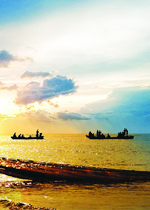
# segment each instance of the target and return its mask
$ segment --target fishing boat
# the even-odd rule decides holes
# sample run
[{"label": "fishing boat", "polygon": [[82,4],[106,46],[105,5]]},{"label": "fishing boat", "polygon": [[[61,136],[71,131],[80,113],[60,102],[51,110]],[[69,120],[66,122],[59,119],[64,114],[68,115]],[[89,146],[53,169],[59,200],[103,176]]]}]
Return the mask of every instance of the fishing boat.
[{"label": "fishing boat", "polygon": [[12,139],[17,140],[23,139],[24,140],[37,139],[44,139],[44,137],[41,132],[39,135],[39,131],[37,128],[36,135],[37,136],[30,136],[32,135],[28,136],[25,137],[24,134],[19,134],[17,137],[16,132],[12,135],[14,136],[11,136]]},{"label": "fishing boat", "polygon": [[132,135],[128,135],[128,131],[125,127],[123,131],[124,132],[118,132],[118,135],[116,136],[110,136],[110,134],[108,134],[105,136],[102,132],[97,130],[97,131],[96,135],[90,131],[88,136],[87,134],[86,136],[87,138],[92,139],[132,139],[135,137]]}]

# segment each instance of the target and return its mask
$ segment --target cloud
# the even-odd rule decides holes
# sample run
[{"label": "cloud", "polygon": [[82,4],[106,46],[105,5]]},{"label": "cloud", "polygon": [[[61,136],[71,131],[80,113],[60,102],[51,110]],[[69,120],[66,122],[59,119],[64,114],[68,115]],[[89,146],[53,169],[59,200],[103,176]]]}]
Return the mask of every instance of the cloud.
[{"label": "cloud", "polygon": [[17,115],[18,118],[27,119],[31,121],[35,121],[38,122],[36,121],[46,122],[50,122],[56,118],[54,117],[46,111],[40,110],[36,110],[38,111],[28,111],[28,112]]},{"label": "cloud", "polygon": [[39,131],[45,134],[46,133],[67,133],[69,130],[69,133],[79,133],[79,130],[75,127],[72,125],[71,125],[69,121],[64,121],[60,120],[56,114],[51,114],[46,111],[42,110],[32,111],[34,110],[23,113],[17,114],[16,116],[12,117],[11,118],[4,115],[0,115],[0,123],[1,127],[0,132],[2,134],[7,134],[11,135],[15,132],[17,132],[17,134],[22,133],[27,134],[31,134],[35,133],[36,130],[39,129]]},{"label": "cloud", "polygon": [[6,89],[10,91],[18,89],[18,87],[15,83],[14,85],[7,87]]},{"label": "cloud", "polygon": [[0,67],[8,67],[8,66],[10,62],[15,60],[15,57],[7,51],[6,50],[2,50],[1,52],[0,50]]},{"label": "cloud", "polygon": [[36,82],[32,82],[27,85],[24,89],[18,92],[17,95],[16,104],[22,104],[24,105],[38,101],[41,101],[59,96],[60,95],[65,95],[76,92],[77,86],[75,86],[75,82],[73,80],[69,79],[66,78],[68,77],[59,76],[59,75],[55,77],[48,80],[48,79],[43,81],[43,85],[41,87],[40,84]]},{"label": "cloud", "polygon": [[26,71],[25,73],[21,75],[21,78],[30,77],[28,78],[38,77],[42,77],[53,76],[48,72],[32,72]]},{"label": "cloud", "polygon": [[64,120],[90,120],[90,118],[88,117],[86,117],[80,114],[76,113],[69,113],[61,112],[58,114],[59,118],[60,118]]},{"label": "cloud", "polygon": [[3,82],[2,85],[0,81],[0,90],[9,90],[7,91],[17,90],[18,88],[19,87],[15,84],[11,86],[7,87]]},{"label": "cloud", "polygon": [[24,58],[20,58],[11,54],[7,51],[6,50],[2,50],[1,52],[0,50],[0,67],[8,67],[11,62],[14,61],[22,61],[20,62],[28,60],[30,61],[33,61],[33,59],[29,57]]},{"label": "cloud", "polygon": [[60,106],[56,103],[54,103],[50,101],[47,101],[49,104],[50,105],[56,108],[58,108]]},{"label": "cloud", "polygon": [[12,117],[7,116],[9,115],[0,114],[0,122],[11,118]]}]

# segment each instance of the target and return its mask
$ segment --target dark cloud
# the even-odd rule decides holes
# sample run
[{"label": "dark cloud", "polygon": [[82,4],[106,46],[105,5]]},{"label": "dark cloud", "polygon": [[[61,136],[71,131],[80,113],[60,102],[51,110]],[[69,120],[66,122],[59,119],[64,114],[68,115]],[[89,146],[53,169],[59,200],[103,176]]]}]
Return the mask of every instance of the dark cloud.
[{"label": "dark cloud", "polygon": [[32,82],[27,85],[24,89],[18,92],[16,102],[18,104],[23,104],[25,105],[34,102],[38,101],[42,101],[48,99],[59,96],[60,95],[66,95],[70,93],[74,93],[76,91],[77,87],[76,85],[75,87],[75,83],[73,80],[69,79],[66,78],[68,77],[59,76],[59,75],[55,77],[48,80],[44,80],[42,87],[39,83],[35,82]]},{"label": "dark cloud", "polygon": [[37,77],[42,77],[53,76],[48,72],[32,72],[26,71],[25,73],[21,75],[21,78],[25,78],[26,77],[30,78]]},{"label": "dark cloud", "polygon": [[64,120],[90,120],[90,118],[88,117],[86,117],[80,114],[76,113],[71,113],[61,112],[58,114],[59,118],[60,118]]}]

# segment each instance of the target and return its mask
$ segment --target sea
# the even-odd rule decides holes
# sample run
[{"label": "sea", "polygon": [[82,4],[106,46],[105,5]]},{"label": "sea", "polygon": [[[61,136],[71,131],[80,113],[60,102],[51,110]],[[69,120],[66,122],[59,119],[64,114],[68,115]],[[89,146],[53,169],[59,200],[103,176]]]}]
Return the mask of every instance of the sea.
[{"label": "sea", "polygon": [[[5,157],[19,159],[30,160],[53,163],[60,163],[73,165],[88,166],[104,168],[137,170],[142,171],[150,171],[150,134],[134,134],[134,139],[128,140],[91,140],[86,138],[86,134],[44,134],[44,140],[12,140],[9,135],[0,135],[0,157]],[[19,179],[2,174],[0,174],[0,201],[4,201],[20,202],[33,205],[38,207],[53,208],[57,210],[117,210],[127,209],[130,210],[150,210],[150,182],[137,182],[108,184],[73,183],[57,182],[52,182],[44,184],[38,183],[32,183],[31,181]],[[7,209],[7,206],[0,202],[0,209]]]}]

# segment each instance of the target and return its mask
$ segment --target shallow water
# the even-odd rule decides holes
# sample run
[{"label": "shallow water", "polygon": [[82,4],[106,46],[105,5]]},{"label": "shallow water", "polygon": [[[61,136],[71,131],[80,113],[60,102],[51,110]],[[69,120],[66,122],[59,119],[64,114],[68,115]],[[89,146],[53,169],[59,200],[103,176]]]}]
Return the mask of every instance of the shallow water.
[{"label": "shallow water", "polygon": [[[150,171],[150,135],[146,134],[137,134],[133,140],[90,140],[86,138],[84,134],[76,135],[62,134],[64,135],[49,135],[45,135],[45,140],[13,140],[8,136],[0,136],[0,151],[1,157],[5,157],[39,161],[42,161],[75,165],[79,165],[99,167],[125,169]],[[97,184],[91,185],[79,184],[81,185],[73,184],[71,185],[63,183],[37,184],[34,185],[30,183],[24,184],[11,184],[14,182],[20,182],[21,180],[10,177],[4,175],[0,175],[1,183],[4,183],[0,188],[0,195],[1,199],[9,199],[16,202],[22,202],[29,203],[36,206],[51,207],[58,209],[73,210],[80,209],[84,210],[93,209],[150,209],[150,182],[141,183],[141,182],[107,185]]]}]

